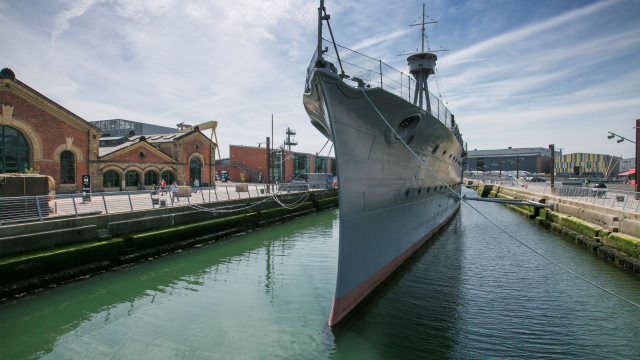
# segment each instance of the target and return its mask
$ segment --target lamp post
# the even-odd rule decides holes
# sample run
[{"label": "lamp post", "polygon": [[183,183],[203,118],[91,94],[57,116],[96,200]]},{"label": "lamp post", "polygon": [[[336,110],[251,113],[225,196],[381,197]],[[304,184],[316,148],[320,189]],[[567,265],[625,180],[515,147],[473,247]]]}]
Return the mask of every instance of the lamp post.
[{"label": "lamp post", "polygon": [[636,193],[640,192],[640,185],[638,177],[638,170],[640,166],[640,150],[639,146],[640,138],[640,119],[636,119],[636,124],[634,128],[636,133],[636,141],[633,141],[620,135],[616,134],[612,132],[607,132],[611,135],[607,136],[608,139],[613,139],[616,137],[618,137],[617,143],[621,143],[626,140],[630,142],[635,144],[635,167],[636,171],[635,178],[635,191]]},{"label": "lamp post", "polygon": [[548,145],[551,152],[551,159],[552,157],[551,164],[551,188],[555,187],[554,186],[555,165],[555,155],[554,144]]}]

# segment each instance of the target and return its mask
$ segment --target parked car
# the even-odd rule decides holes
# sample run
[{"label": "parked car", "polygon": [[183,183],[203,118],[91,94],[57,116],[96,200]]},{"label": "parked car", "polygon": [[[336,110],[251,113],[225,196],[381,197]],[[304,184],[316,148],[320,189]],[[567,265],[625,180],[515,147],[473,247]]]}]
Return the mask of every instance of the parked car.
[{"label": "parked car", "polygon": [[533,182],[546,182],[547,180],[545,178],[537,176],[533,176],[535,177],[532,177],[530,181]]}]

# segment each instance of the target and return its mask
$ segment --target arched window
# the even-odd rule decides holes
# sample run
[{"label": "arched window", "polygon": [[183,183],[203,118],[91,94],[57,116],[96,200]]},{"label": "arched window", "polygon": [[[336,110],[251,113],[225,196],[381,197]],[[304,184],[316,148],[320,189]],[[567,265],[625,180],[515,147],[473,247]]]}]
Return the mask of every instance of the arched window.
[{"label": "arched window", "polygon": [[66,150],[61,153],[60,158],[60,184],[75,184],[75,157],[73,152]]},{"label": "arched window", "polygon": [[174,179],[174,177],[173,172],[167,170],[167,171],[162,172],[161,177],[161,178],[165,180],[165,182],[169,185],[173,183]]},{"label": "arched window", "polygon": [[152,170],[145,172],[144,177],[144,185],[147,186],[158,185],[158,173]]},{"label": "arched window", "polygon": [[197,157],[193,156],[189,163],[190,169],[190,184],[193,184],[196,179],[201,180],[201,171],[202,163]]},{"label": "arched window", "polygon": [[140,176],[138,172],[134,171],[130,171],[126,173],[125,174],[125,186],[128,187],[137,187],[140,180]]},{"label": "arched window", "polygon": [[113,170],[109,170],[103,174],[103,187],[107,188],[114,187],[120,187],[120,176],[117,172]]},{"label": "arched window", "polygon": [[17,130],[8,126],[0,126],[0,173],[24,172],[25,170],[30,168],[30,160],[29,147],[24,136]]}]

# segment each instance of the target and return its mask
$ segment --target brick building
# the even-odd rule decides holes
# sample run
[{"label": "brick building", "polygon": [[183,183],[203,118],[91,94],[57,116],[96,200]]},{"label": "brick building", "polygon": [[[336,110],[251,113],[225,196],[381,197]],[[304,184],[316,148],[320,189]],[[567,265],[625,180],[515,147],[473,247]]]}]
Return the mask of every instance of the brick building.
[{"label": "brick building", "polygon": [[107,191],[116,191],[121,189],[132,190],[136,189],[139,180],[147,189],[163,179],[169,184],[176,180],[180,185],[184,182],[192,185],[196,178],[201,182],[201,186],[207,186],[214,183],[215,163],[214,151],[217,145],[198,130],[186,133],[178,133],[143,136],[113,137],[103,138],[100,145],[98,162],[102,181],[102,187]]},{"label": "brick building", "polygon": [[[248,182],[254,182],[264,181],[266,176],[267,152],[265,147],[257,147],[238,145],[229,145],[229,158],[216,161],[216,170],[229,172],[229,179],[232,181],[240,181],[240,174],[245,173]],[[274,175],[271,179],[275,178],[279,181],[286,181],[290,178],[294,178],[301,173],[330,173],[337,174],[335,158],[306,153],[294,152],[287,150],[276,149],[274,152],[274,159],[271,166],[274,170]]]},{"label": "brick building", "polygon": [[34,171],[53,177],[56,183],[55,190],[59,192],[81,191],[80,176],[90,174],[92,190],[118,190],[122,188],[133,188],[131,180],[150,181],[171,174],[174,180],[190,182],[196,177],[203,183],[212,183],[215,159],[213,154],[216,144],[197,130],[188,133],[166,134],[159,137],[130,137],[101,139],[103,131],[16,79],[11,69],[3,69],[0,73],[0,173]]}]

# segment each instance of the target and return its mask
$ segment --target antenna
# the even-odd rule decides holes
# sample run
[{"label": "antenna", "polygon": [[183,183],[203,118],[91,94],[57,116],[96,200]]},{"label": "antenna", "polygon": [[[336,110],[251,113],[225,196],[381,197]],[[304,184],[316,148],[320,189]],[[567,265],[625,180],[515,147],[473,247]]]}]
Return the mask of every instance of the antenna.
[{"label": "antenna", "polygon": [[[417,24],[412,24],[409,26],[416,26],[420,25],[422,26],[421,30],[422,42],[421,52],[424,52],[424,44],[426,36],[425,28],[424,26],[428,24],[434,24],[438,22],[436,21],[425,22],[425,16],[426,18],[425,9],[425,4],[423,4],[422,22]],[[429,46],[427,42],[428,48]]]},{"label": "antenna", "polygon": [[[447,51],[450,49],[446,49],[438,44],[441,49],[437,50],[431,50],[430,47],[429,38],[426,34],[425,25],[430,24],[437,24],[438,22],[426,16],[425,9],[425,5],[423,4],[422,22],[414,24],[408,26],[418,26],[418,25],[422,26],[421,31],[422,44],[421,51],[423,54],[425,51],[424,46],[426,38],[427,42],[427,51],[432,53],[437,52]],[[415,53],[404,53],[397,55],[400,56],[417,54]],[[425,21],[425,18],[428,18],[433,21]]]}]

